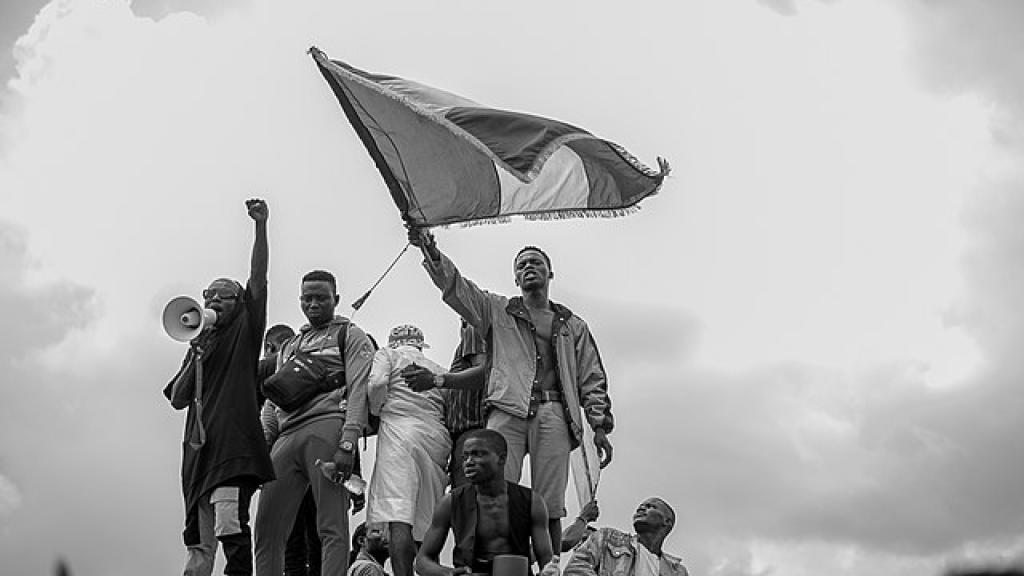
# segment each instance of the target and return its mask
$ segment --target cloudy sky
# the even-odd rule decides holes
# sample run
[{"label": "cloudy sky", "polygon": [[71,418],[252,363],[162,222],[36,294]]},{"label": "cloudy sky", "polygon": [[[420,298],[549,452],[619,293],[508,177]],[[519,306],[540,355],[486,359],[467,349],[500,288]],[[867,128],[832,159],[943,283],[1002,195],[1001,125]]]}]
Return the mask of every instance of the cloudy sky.
[{"label": "cloudy sky", "polygon": [[[185,349],[162,334],[157,315],[170,296],[198,293],[216,275],[246,276],[252,232],[242,201],[258,194],[271,206],[270,322],[302,323],[296,300],[300,275],[311,268],[329,268],[339,275],[345,311],[404,246],[404,229],[379,177],[305,50],[311,45],[363,69],[408,77],[491,105],[559,118],[621,144],[649,164],[665,155],[675,168],[661,193],[627,219],[508,224],[438,231],[439,243],[471,278],[496,291],[512,293],[511,256],[527,242],[547,248],[557,274],[551,295],[588,319],[607,365],[617,421],[615,460],[600,488],[603,523],[627,528],[632,507],[647,495],[662,495],[679,510],[679,522],[666,547],[685,557],[693,575],[755,576],[934,574],[965,563],[1024,559],[1024,469],[1019,440],[1023,435],[1024,319],[1013,299],[1024,292],[1024,33],[1024,4],[1013,0],[775,0],[442,2],[226,1],[173,0],[34,0],[0,5],[0,492],[0,561],[4,575],[48,574],[63,557],[77,576],[180,573],[182,508],[178,481],[182,419],[159,394]],[[443,363],[457,342],[456,320],[408,253],[354,319],[380,339],[397,322],[419,323]]]}]

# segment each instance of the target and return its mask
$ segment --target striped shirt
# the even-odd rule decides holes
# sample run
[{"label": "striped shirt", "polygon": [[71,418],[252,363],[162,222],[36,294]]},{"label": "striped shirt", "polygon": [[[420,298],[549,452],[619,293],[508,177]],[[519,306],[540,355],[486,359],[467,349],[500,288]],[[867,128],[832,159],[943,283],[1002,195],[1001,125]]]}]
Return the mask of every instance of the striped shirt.
[{"label": "striped shirt", "polygon": [[[446,388],[441,390],[444,402],[444,422],[454,442],[465,431],[486,427],[486,407],[484,403],[486,396],[486,383],[483,389],[475,390],[462,390]],[[450,372],[460,372],[472,367],[471,358],[477,354],[486,354],[486,346],[484,341],[475,330],[464,321],[462,323],[460,343],[456,350]]]},{"label": "striped shirt", "polygon": [[362,549],[358,554],[355,561],[351,565],[348,570],[346,576],[388,576],[381,565],[372,557]]}]

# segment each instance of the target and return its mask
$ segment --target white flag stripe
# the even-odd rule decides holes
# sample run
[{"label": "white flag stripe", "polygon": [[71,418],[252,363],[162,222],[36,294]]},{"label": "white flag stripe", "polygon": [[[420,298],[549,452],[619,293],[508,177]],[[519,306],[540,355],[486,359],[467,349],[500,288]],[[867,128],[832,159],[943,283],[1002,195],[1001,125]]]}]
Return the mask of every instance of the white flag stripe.
[{"label": "white flag stripe", "polygon": [[534,180],[528,183],[523,182],[505,170],[500,166],[496,166],[499,180],[501,199],[500,214],[504,215],[562,209],[587,209],[590,188],[583,162],[576,153],[567,147],[563,146],[556,150],[546,162],[543,169]]}]

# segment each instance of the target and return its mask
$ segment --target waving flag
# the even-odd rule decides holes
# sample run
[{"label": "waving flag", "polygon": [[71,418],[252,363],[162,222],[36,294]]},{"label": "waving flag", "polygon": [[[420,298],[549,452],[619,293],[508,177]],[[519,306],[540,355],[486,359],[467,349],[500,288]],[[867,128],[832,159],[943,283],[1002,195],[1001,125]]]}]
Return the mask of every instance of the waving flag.
[{"label": "waving flag", "polygon": [[623,148],[566,123],[537,116],[486,107],[457,95],[397,77],[368,73],[331,59],[314,47],[309,52],[338,99],[346,115],[382,175],[403,218],[411,225],[427,227],[465,222],[503,221],[516,214],[531,219],[590,216],[619,216],[634,210],[642,199],[657,192],[668,172],[668,163],[659,158],[660,172],[645,166]]}]

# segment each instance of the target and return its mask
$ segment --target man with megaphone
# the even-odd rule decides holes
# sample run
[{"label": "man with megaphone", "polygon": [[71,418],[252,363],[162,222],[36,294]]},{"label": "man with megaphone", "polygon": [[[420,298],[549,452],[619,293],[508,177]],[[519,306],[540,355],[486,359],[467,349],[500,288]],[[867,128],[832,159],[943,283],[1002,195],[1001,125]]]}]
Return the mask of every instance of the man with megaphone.
[{"label": "man with megaphone", "polygon": [[245,288],[235,280],[224,278],[215,279],[203,293],[203,308],[194,311],[175,298],[164,313],[164,324],[171,338],[192,340],[181,369],[163,391],[176,409],[188,408],[182,463],[182,482],[186,514],[184,541],[188,551],[184,575],[209,576],[213,570],[216,548],[219,540],[226,560],[225,574],[252,574],[252,540],[249,525],[249,503],[254,492],[261,484],[274,478],[273,468],[261,426],[257,401],[257,369],[266,322],[268,261],[269,257],[267,233],[268,207],[262,199],[246,200],[247,213],[255,223],[255,235],[251,258],[250,276]]}]

